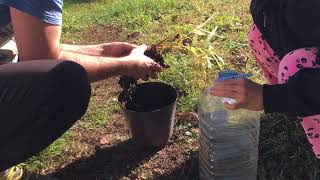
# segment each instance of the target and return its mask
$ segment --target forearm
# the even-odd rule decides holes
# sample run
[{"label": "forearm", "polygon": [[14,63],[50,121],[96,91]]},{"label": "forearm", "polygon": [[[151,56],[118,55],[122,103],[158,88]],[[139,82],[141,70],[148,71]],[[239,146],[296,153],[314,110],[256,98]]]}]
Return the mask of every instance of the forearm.
[{"label": "forearm", "polygon": [[320,88],[320,69],[314,68],[306,68],[299,71],[291,78],[290,78],[288,82],[284,84],[274,85],[264,85],[263,91],[264,97],[264,105],[266,113],[271,113],[275,112],[284,113],[289,115],[305,117],[306,116],[310,116],[320,114],[320,94],[319,96]]},{"label": "forearm", "polygon": [[123,65],[125,64],[125,60],[122,58],[117,58],[103,57],[93,56],[67,51],[61,51],[61,53],[59,59],[64,60],[68,60],[73,61],[83,66],[87,72],[89,78],[91,82],[97,81],[105,79],[109,77],[115,76],[123,74]]},{"label": "forearm", "polygon": [[66,52],[70,52],[79,54],[83,54],[93,56],[101,56],[103,53],[103,47],[100,45],[76,45],[64,44],[60,44],[60,51]]}]

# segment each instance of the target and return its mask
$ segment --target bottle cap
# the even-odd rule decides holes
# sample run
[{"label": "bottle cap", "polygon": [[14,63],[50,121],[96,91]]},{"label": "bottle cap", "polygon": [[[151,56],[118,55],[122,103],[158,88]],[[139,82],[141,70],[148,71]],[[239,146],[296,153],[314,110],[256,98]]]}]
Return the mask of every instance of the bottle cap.
[{"label": "bottle cap", "polygon": [[232,79],[247,78],[252,77],[252,74],[249,73],[245,74],[241,74],[235,71],[231,70],[225,70],[227,71],[223,71],[219,72],[218,77],[218,81],[223,81]]}]

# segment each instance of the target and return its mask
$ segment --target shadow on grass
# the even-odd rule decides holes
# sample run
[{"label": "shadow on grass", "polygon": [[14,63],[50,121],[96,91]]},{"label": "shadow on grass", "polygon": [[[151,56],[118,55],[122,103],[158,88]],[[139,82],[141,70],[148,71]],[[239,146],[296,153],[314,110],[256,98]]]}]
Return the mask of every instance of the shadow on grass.
[{"label": "shadow on grass", "polygon": [[259,153],[259,180],[300,180],[304,179],[313,180],[320,180],[320,161],[316,158],[308,141],[299,120],[295,118],[289,118],[283,115],[277,114],[271,115],[264,115],[261,121]]},{"label": "shadow on grass", "polygon": [[161,175],[154,178],[154,180],[199,180],[198,154],[198,153],[199,152],[195,151],[191,153],[189,157],[190,157],[182,166],[176,169],[175,169],[170,173],[165,175]]},{"label": "shadow on grass", "polygon": [[144,149],[135,145],[132,141],[128,140],[129,141],[122,142],[114,146],[100,149],[94,154],[90,157],[84,158],[74,162],[50,175],[59,179],[64,180],[71,180],[75,179],[79,180],[114,179],[120,179],[120,177],[127,176],[131,173],[132,170],[145,160],[146,160],[155,154],[159,150],[155,149]]}]

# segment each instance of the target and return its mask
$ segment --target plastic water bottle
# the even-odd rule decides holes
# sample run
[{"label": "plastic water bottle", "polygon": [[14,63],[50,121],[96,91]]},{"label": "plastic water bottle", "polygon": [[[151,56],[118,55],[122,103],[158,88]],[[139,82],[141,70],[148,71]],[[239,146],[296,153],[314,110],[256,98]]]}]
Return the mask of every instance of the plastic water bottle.
[{"label": "plastic water bottle", "polygon": [[[259,140],[260,118],[261,112],[250,111],[242,109],[232,111],[225,109],[224,102],[235,103],[235,100],[211,96],[209,89],[206,89],[200,99],[199,109],[200,127],[200,139],[199,160],[200,180],[257,180],[258,148]],[[239,74],[233,71],[225,71],[220,73],[218,80],[222,81],[233,78],[240,78],[249,77],[249,74]]]}]

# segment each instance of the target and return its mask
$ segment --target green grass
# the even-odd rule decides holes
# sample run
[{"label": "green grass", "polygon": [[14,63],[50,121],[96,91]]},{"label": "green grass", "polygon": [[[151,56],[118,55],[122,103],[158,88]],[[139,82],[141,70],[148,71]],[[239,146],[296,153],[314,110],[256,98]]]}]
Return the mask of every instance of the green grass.
[{"label": "green grass", "polygon": [[[228,64],[225,60],[232,51],[246,48],[246,40],[245,33],[248,27],[244,25],[249,20],[238,17],[241,13],[246,12],[246,8],[240,8],[235,5],[236,1],[231,1],[222,3],[217,1],[196,1],[196,3],[185,0],[180,1],[172,0],[161,0],[157,1],[143,0],[120,0],[118,1],[111,1],[93,2],[88,5],[67,3],[66,10],[64,17],[64,32],[63,40],[75,42],[81,42],[85,41],[90,44],[90,41],[83,38],[85,30],[92,26],[96,28],[100,28],[111,24],[122,27],[122,34],[129,34],[133,32],[138,32],[141,34],[137,40],[137,43],[145,43],[150,44],[155,43],[171,35],[179,33],[185,38],[190,38],[194,39],[195,43],[194,47],[181,47],[181,45],[175,45],[181,48],[185,48],[184,52],[175,52],[167,54],[167,60],[172,67],[160,77],[161,80],[174,86],[188,95],[179,99],[179,108],[183,111],[192,111],[196,105],[199,90],[207,86],[216,71],[228,66],[226,65],[217,69],[217,59],[223,58],[223,63]],[[196,27],[212,16],[214,17],[200,29],[211,32],[217,27],[217,34],[207,40],[211,33],[205,33],[199,36],[196,32]],[[232,9],[233,13],[219,11],[221,7],[224,9]],[[192,54],[192,49],[199,51],[196,55]],[[91,7],[89,11],[83,7]],[[238,36],[238,32],[241,32],[241,37]],[[213,50],[209,50],[209,43],[210,45]],[[233,33],[230,39],[230,33]]]},{"label": "green grass", "polygon": [[[165,58],[171,67],[159,76],[159,80],[172,85],[181,93],[178,103],[178,112],[192,112],[196,110],[199,96],[202,90],[210,85],[215,78],[218,71],[225,69],[234,69],[240,72],[251,72],[255,74],[254,80],[263,83],[263,79],[260,71],[252,57],[247,44],[247,32],[252,22],[249,12],[249,0],[144,0],[65,0],[64,22],[62,40],[68,42],[87,44],[94,42],[103,43],[99,39],[95,39],[89,34],[92,29],[100,30],[111,25],[122,28],[118,37],[119,41],[128,41],[127,35],[138,32],[138,37],[134,38],[134,42],[139,43],[154,44],[171,35],[180,34],[181,39],[165,43],[171,47],[165,53]],[[262,132],[263,136],[269,138],[262,138],[262,146],[271,139],[276,142],[280,142],[276,134],[284,131],[288,134],[268,155],[262,156],[260,174],[281,173],[291,174],[293,176],[282,176],[294,179],[301,176],[301,172],[316,174],[318,168],[313,168],[310,172],[306,166],[301,167],[299,162],[291,161],[290,165],[280,165],[281,169],[276,169],[277,165],[271,164],[279,161],[271,161],[274,157],[279,159],[283,158],[293,160],[284,155],[289,151],[287,147],[292,147],[290,139],[295,136],[304,137],[303,133],[298,134],[294,124],[289,128],[272,131],[273,136],[268,135],[276,125],[270,123]],[[31,159],[27,164],[31,169],[40,171],[44,167],[59,163],[59,158],[65,158],[67,151],[79,152],[81,146],[74,140],[75,132],[71,130],[38,156]],[[76,127],[82,129],[89,129],[101,128],[109,121],[112,114],[119,112],[119,106],[114,102],[103,104],[94,98],[88,112]],[[309,165],[317,166],[314,157],[309,156],[310,151],[299,150],[300,160]],[[282,127],[286,127],[287,120],[272,116],[269,121],[279,122]],[[192,39],[192,46],[183,46],[178,40]],[[300,173],[295,174],[297,167]],[[113,36],[107,34],[104,36]]]},{"label": "green grass", "polygon": [[111,102],[101,106],[88,111],[83,118],[84,120],[80,122],[82,128],[89,129],[100,128],[106,125],[106,124],[110,119],[112,115],[113,114],[118,113],[120,110],[120,106],[119,104],[115,102]]},{"label": "green grass", "polygon": [[27,161],[28,167],[31,170],[36,170],[40,168],[48,166],[52,166],[52,162],[55,161],[62,161],[62,159],[67,159],[68,157],[68,153],[69,149],[73,149],[74,150],[80,148],[72,139],[72,135],[68,132],[50,146],[45,150],[41,152],[39,156],[36,156],[32,158]]}]

